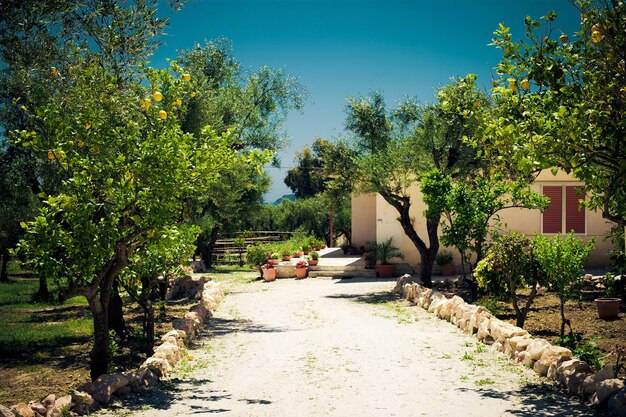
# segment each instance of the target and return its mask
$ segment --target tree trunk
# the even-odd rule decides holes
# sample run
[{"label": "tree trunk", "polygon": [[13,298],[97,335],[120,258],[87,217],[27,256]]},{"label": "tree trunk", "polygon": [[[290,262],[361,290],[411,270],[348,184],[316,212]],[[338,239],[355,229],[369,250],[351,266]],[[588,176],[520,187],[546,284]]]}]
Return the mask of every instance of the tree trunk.
[{"label": "tree trunk", "polygon": [[46,275],[40,272],[39,275],[39,287],[37,292],[33,295],[33,299],[36,301],[49,301],[51,297],[47,284],[47,280]]},{"label": "tree trunk", "polygon": [[204,237],[202,233],[197,240],[198,249],[204,264],[207,269],[212,268],[212,256],[216,241],[219,235],[219,227],[215,227],[211,230],[211,234],[208,241]]},{"label": "tree trunk", "polygon": [[110,330],[114,330],[119,337],[123,340],[126,340],[128,333],[128,329],[123,316],[123,303],[119,293],[118,284],[114,283],[111,290],[110,299],[108,307],[108,321]]},{"label": "tree trunk", "polygon": [[147,356],[151,356],[154,352],[155,325],[154,308],[153,304],[151,300],[148,300],[144,309],[144,315],[143,322],[146,339],[146,352]]},{"label": "tree trunk", "polygon": [[0,269],[0,282],[7,282],[9,281],[8,276],[8,268],[9,254],[8,250],[3,250],[1,254],[2,258]]},{"label": "tree trunk", "polygon": [[566,321],[565,314],[565,306],[564,308],[565,301],[561,299],[560,304],[561,323],[560,330],[560,337],[562,338],[564,337]]},{"label": "tree trunk", "polygon": [[87,290],[85,295],[88,301],[93,317],[94,341],[90,356],[91,361],[90,366],[90,374],[93,381],[99,376],[108,371],[110,360],[108,310],[111,292],[115,279],[119,273],[128,262],[126,252],[126,248],[124,243],[118,243],[113,258],[108,261],[97,274],[95,279]]},{"label": "tree trunk", "polygon": [[428,248],[425,243],[419,236],[415,230],[412,219],[409,213],[411,204],[409,197],[400,197],[390,194],[384,193],[380,193],[383,198],[398,211],[400,215],[399,220],[405,234],[412,242],[418,251],[421,257],[420,268],[420,277],[426,287],[432,287],[432,272],[435,259],[439,249],[439,242],[438,229],[441,215],[437,215],[426,219],[427,232],[430,245]]}]

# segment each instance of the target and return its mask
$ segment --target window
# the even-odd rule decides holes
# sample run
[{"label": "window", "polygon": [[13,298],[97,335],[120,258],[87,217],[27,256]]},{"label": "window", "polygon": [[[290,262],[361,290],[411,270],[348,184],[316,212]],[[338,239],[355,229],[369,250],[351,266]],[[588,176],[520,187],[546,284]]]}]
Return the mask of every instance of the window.
[{"label": "window", "polygon": [[572,231],[575,233],[582,234],[586,233],[586,220],[585,209],[580,206],[579,202],[585,199],[584,190],[582,186],[576,185],[560,185],[556,186],[542,186],[543,194],[550,199],[548,208],[543,212],[542,223],[542,233],[568,233]]}]

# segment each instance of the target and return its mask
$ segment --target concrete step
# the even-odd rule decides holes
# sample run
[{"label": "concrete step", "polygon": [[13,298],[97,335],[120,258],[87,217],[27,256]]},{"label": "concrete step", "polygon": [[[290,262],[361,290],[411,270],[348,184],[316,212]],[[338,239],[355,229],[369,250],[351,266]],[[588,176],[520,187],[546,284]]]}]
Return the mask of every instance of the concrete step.
[{"label": "concrete step", "polygon": [[371,269],[366,269],[362,268],[360,269],[340,270],[336,269],[334,270],[328,269],[318,270],[310,269],[308,275],[312,278],[343,278],[358,277],[375,278],[376,274],[375,270]]},{"label": "concrete step", "polygon": [[319,264],[315,266],[309,266],[309,271],[361,271],[366,270],[363,265],[331,265]]}]

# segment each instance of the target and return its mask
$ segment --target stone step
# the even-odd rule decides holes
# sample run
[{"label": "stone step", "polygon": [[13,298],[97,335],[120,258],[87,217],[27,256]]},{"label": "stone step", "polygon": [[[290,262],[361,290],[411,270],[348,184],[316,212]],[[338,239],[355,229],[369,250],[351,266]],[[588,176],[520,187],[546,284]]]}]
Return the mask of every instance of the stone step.
[{"label": "stone step", "polygon": [[320,270],[316,270],[310,269],[308,275],[312,278],[345,278],[356,277],[375,278],[376,274],[375,270],[371,269],[366,269],[360,268],[362,269],[340,270],[332,270],[328,269]]},{"label": "stone step", "polygon": [[309,271],[362,271],[366,270],[363,265],[329,265],[319,264],[315,266],[309,266]]}]

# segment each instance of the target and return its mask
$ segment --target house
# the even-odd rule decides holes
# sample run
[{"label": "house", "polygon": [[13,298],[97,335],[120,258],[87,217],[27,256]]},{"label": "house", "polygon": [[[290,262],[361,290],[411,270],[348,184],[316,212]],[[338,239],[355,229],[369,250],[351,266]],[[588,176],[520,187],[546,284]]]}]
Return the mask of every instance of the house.
[{"label": "house", "polygon": [[[549,207],[543,212],[533,209],[510,208],[499,212],[502,227],[511,231],[517,230],[528,235],[542,233],[546,235],[562,234],[572,230],[585,242],[595,237],[595,247],[587,261],[588,267],[600,267],[608,265],[610,261],[607,253],[612,247],[611,243],[606,237],[614,224],[602,218],[601,212],[579,207],[578,200],[585,197],[579,193],[584,184],[561,170],[554,176],[550,170],[544,170],[538,176],[533,184],[532,189],[550,198]],[[381,242],[392,236],[395,244],[405,256],[404,262],[410,265],[419,265],[420,259],[418,251],[404,233],[398,221],[398,212],[378,194],[366,194],[352,197],[352,242],[357,248],[371,241]],[[412,204],[411,212],[415,228],[420,236],[426,236],[426,220],[423,214],[426,207],[422,200],[417,184],[409,189]],[[454,257],[454,263],[460,271],[460,255],[456,249],[448,248]]]}]

